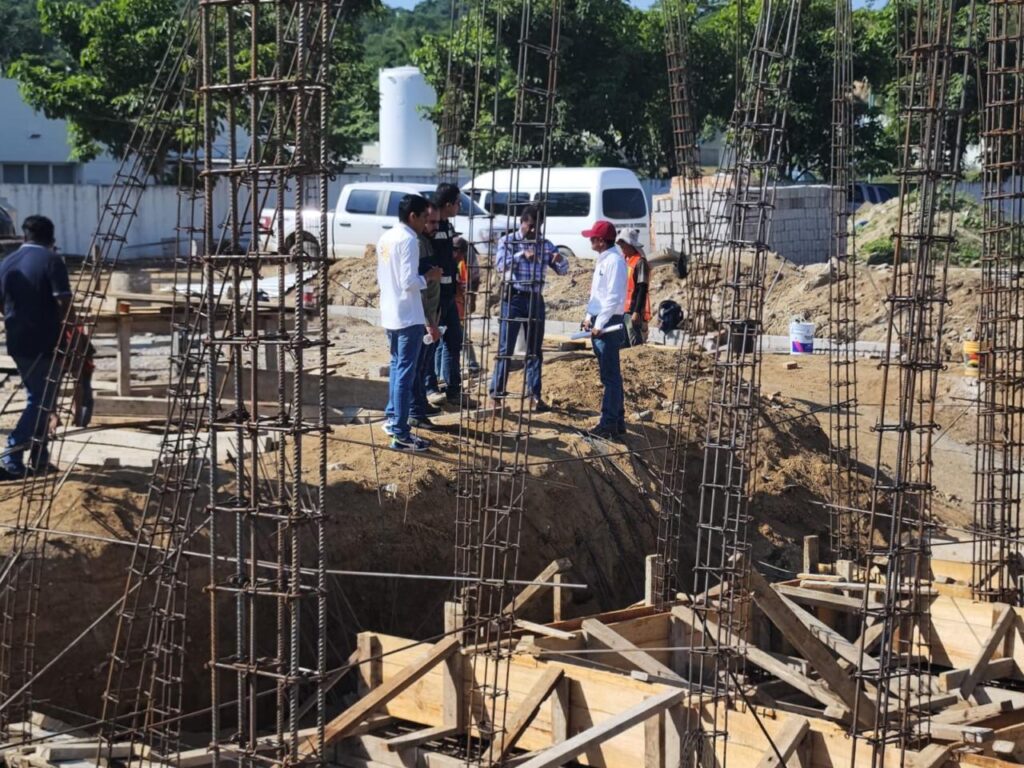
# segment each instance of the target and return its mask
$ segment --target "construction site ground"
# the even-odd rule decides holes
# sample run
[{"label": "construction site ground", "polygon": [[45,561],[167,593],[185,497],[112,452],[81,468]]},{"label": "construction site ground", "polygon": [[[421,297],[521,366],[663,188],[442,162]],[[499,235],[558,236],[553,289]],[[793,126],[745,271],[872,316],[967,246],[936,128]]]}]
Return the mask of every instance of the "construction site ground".
[{"label": "construction site ground", "polygon": [[[629,433],[622,443],[593,440],[580,431],[596,421],[600,400],[597,365],[590,351],[548,351],[543,386],[554,411],[533,417],[529,478],[519,573],[528,577],[556,558],[569,557],[575,565],[567,580],[588,586],[569,592],[568,616],[616,608],[634,602],[642,592],[644,556],[655,550],[657,475],[671,419],[672,383],[678,356],[674,349],[650,346],[625,351],[623,363]],[[329,566],[346,571],[384,571],[444,577],[453,571],[453,517],[458,451],[459,416],[454,410],[436,419],[442,426],[429,453],[414,456],[388,451],[373,409],[363,409],[359,423],[336,423],[330,436],[328,463]],[[77,443],[67,442],[58,462],[66,473],[53,507],[38,639],[40,658],[50,658],[120,597],[145,495],[161,427],[95,431]],[[762,390],[765,398],[753,513],[753,557],[762,569],[782,575],[800,571],[800,539],[807,534],[827,535],[828,458],[827,447],[828,366],[826,357],[773,355],[765,358]],[[365,629],[422,638],[440,629],[442,602],[453,594],[451,581],[349,575],[332,575],[332,656],[343,661],[356,630]],[[971,395],[974,383],[955,362],[940,377],[939,423],[945,428],[935,447],[943,468],[936,475],[938,518],[954,527],[967,524],[973,465]],[[112,621],[100,622],[60,663],[61,676],[42,676],[37,697],[60,696],[60,707],[96,715],[104,682],[102,662],[111,645]],[[387,359],[384,331],[360,320],[343,320],[332,327],[332,365],[338,378],[380,388]],[[860,458],[864,488],[868,488],[876,438],[870,429],[877,417],[881,373],[875,360],[864,358],[859,365]],[[133,340],[138,374],[151,383],[167,380],[167,336]],[[190,602],[190,643],[202,657],[209,633],[205,601]],[[695,525],[700,447],[692,440],[693,480],[688,486],[684,533]],[[197,588],[209,580],[205,541],[194,541],[188,577]],[[185,688],[187,704],[201,706],[207,695],[202,665],[192,665]],[[0,525],[16,520],[20,483],[0,487]],[[136,460],[87,462],[80,458],[108,444],[111,455]],[[101,344],[97,385],[110,386],[109,354]],[[9,430],[17,408],[9,409],[0,426]],[[232,449],[218,455],[227,469]],[[684,546],[693,547],[693,536],[683,535]],[[310,466],[314,465],[315,445],[309,445]],[[509,390],[518,389],[516,372]]]}]

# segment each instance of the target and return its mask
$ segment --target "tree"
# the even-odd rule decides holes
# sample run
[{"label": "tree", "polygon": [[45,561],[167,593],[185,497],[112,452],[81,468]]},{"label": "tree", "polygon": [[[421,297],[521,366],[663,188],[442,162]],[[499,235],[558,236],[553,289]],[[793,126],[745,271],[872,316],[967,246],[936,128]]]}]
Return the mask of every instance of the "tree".
[{"label": "tree", "polygon": [[[177,147],[187,148],[199,139],[195,128],[198,105],[190,100],[169,100],[164,111],[155,113],[145,97],[165,55],[173,63],[187,43],[190,47],[181,58],[183,62],[163,84],[173,94],[193,92],[196,84],[195,47],[196,3],[188,0],[38,0],[41,32],[55,42],[52,52],[22,54],[9,68],[27,102],[49,117],[68,121],[73,158],[86,161],[106,150],[118,157],[125,152],[136,122],[158,121],[175,126],[169,139],[150,150],[162,158]],[[353,155],[368,135],[368,114],[376,110],[376,88],[363,63],[363,50],[350,28],[377,0],[345,3],[344,15],[336,26],[331,79],[335,94],[330,147],[339,159]],[[247,48],[236,52],[233,64],[240,78],[245,78],[249,65]],[[268,21],[266,40],[259,48],[260,58],[274,59],[273,30]],[[221,50],[218,58],[227,59]]]},{"label": "tree", "polygon": [[0,0],[0,68],[5,70],[10,63],[25,54],[43,54],[51,49],[50,41],[43,35],[41,30],[35,0]]}]

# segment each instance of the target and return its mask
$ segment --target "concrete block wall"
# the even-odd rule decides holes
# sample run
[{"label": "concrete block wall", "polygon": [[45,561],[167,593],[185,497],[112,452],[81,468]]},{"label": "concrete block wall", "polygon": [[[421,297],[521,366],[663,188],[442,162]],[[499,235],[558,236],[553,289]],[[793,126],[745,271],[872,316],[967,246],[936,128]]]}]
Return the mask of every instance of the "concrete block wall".
[{"label": "concrete block wall", "polygon": [[[825,185],[780,186],[776,192],[772,225],[769,235],[769,245],[772,250],[793,263],[804,264],[828,262],[831,236],[830,189]],[[669,193],[652,198],[652,243],[654,251],[669,248],[678,249],[684,238],[682,215],[679,209],[678,189],[675,178]],[[706,185],[699,194],[708,220],[721,217],[724,201],[712,199],[712,189]],[[706,179],[709,186],[714,179]]]}]

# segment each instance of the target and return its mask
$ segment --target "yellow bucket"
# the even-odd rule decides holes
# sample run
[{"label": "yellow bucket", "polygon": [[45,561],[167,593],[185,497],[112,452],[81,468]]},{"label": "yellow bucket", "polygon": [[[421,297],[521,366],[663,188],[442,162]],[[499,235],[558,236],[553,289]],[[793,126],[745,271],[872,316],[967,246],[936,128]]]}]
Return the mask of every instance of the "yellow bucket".
[{"label": "yellow bucket", "polygon": [[963,341],[963,355],[964,375],[977,378],[979,375],[981,348],[980,342],[976,341]]}]

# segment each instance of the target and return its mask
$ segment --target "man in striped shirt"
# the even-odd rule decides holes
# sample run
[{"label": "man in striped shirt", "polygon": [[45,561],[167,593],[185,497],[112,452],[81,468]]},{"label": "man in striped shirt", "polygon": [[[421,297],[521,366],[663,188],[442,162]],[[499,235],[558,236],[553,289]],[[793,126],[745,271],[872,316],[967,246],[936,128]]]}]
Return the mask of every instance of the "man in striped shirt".
[{"label": "man in striped shirt", "polygon": [[527,348],[526,369],[527,390],[536,412],[544,412],[551,409],[542,399],[542,345],[544,336],[545,316],[543,288],[548,267],[560,276],[568,272],[568,261],[549,240],[541,237],[542,214],[538,206],[528,205],[522,211],[519,230],[503,237],[498,243],[495,266],[502,280],[502,294],[498,351],[490,391],[493,406],[498,407],[500,401],[507,393],[508,362],[513,353],[520,330],[525,331]]}]

